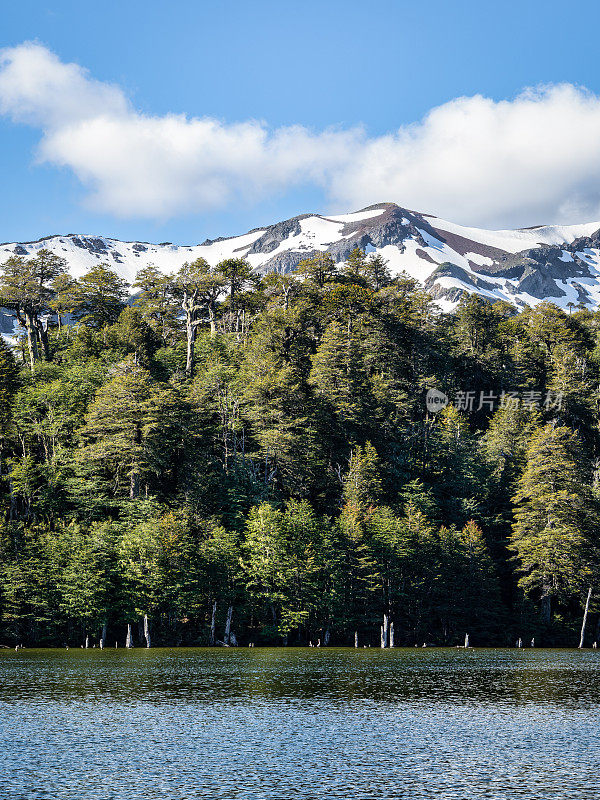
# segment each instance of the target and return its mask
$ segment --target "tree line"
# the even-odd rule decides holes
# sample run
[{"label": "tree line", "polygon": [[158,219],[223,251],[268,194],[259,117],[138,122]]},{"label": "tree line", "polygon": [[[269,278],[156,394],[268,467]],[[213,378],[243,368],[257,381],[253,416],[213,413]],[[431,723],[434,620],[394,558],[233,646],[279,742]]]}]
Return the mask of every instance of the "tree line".
[{"label": "tree line", "polygon": [[[92,643],[218,644],[380,645],[382,619],[393,623],[395,645],[456,644],[511,645],[518,639],[546,644],[574,644],[588,591],[592,589],[587,644],[600,637],[600,609],[595,600],[598,566],[600,315],[584,309],[564,311],[547,302],[526,310],[465,295],[452,315],[440,313],[429,295],[407,276],[392,277],[384,258],[356,249],[343,265],[326,253],[302,261],[294,273],[257,275],[243,259],[229,258],[214,266],[199,258],[167,276],[150,265],[139,271],[131,287],[104,263],[75,280],[64,260],[45,249],[29,260],[15,255],[0,267],[0,304],[20,326],[17,344],[0,343],[0,644],[55,645]],[[427,409],[426,393],[433,388],[451,400],[436,414]]]}]

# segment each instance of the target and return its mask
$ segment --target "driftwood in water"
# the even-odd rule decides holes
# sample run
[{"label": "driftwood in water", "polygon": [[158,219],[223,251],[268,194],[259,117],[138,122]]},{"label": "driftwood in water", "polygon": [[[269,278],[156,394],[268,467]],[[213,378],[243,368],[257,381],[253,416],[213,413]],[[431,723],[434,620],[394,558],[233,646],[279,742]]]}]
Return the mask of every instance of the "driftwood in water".
[{"label": "driftwood in water", "polygon": [[583,648],[584,642],[586,625],[590,601],[592,593],[592,588],[590,585],[588,592],[585,607],[583,620],[582,625],[580,638],[579,649]]},{"label": "driftwood in water", "polygon": [[131,624],[128,624],[127,629],[126,644],[126,648],[129,648],[133,647],[133,643],[132,634]]}]

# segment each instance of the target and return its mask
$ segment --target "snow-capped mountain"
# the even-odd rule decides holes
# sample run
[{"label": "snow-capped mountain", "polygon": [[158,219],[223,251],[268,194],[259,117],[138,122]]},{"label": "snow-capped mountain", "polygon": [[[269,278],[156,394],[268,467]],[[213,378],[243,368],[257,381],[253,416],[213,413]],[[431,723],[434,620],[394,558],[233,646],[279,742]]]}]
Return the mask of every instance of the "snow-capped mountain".
[{"label": "snow-capped mountain", "polygon": [[591,309],[600,307],[600,222],[568,226],[542,226],[524,229],[492,231],[461,226],[428,214],[411,211],[390,203],[383,203],[352,213],[328,216],[306,214],[234,237],[209,240],[194,246],[121,241],[104,237],[73,234],[47,237],[34,242],[0,244],[0,264],[11,255],[33,256],[44,247],[65,258],[73,275],[77,278],[96,264],[106,263],[131,283],[138,269],[151,264],[167,273],[177,270],[183,262],[203,257],[212,265],[227,257],[244,257],[257,272],[292,271],[300,260],[327,250],[341,263],[357,245],[369,253],[378,252],[386,259],[393,274],[408,273],[428,289],[443,310],[452,310],[463,292],[476,293],[491,299],[503,299],[518,307],[533,306],[545,298],[565,309],[571,304],[584,304]]}]

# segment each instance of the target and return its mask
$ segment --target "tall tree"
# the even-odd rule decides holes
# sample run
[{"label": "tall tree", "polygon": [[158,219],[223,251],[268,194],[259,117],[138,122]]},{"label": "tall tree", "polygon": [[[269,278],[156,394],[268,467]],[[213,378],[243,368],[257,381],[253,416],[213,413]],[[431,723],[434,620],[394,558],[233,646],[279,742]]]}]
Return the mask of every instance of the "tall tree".
[{"label": "tall tree", "polygon": [[[103,386],[91,405],[81,432],[84,446],[79,452],[79,463],[82,474],[97,483],[96,490],[100,496],[127,496],[132,500],[139,498],[145,481],[146,486],[152,475],[160,474],[168,465],[173,445],[169,432],[178,422],[178,401],[172,389],[154,381],[146,370],[131,365]],[[83,500],[89,492],[85,482],[79,493]]]},{"label": "tall tree", "polygon": [[543,622],[550,623],[553,600],[571,597],[590,581],[597,563],[597,538],[598,512],[590,490],[590,479],[582,452],[579,437],[566,427],[549,424],[535,431],[527,450],[527,462],[515,496],[515,521],[513,526],[512,545],[520,562],[521,579],[520,584],[526,592],[540,599]]},{"label": "tall tree", "polygon": [[175,283],[175,276],[162,274],[155,266],[149,266],[137,272],[133,287],[140,290],[139,296],[135,301],[134,305],[139,308],[144,318],[161,339],[164,345],[172,341],[179,328],[177,319],[180,306],[180,302],[176,296]]},{"label": "tall tree", "polygon": [[117,273],[109,268],[107,264],[99,264],[91,269],[79,279],[75,293],[75,306],[74,311],[76,315],[84,325],[100,330],[116,322],[125,305],[128,286],[127,282],[119,277]]},{"label": "tall tree", "polygon": [[236,326],[238,322],[237,305],[237,298],[251,276],[251,267],[245,259],[241,258],[229,258],[219,262],[216,267],[216,272],[221,275],[226,286],[229,292],[229,310],[231,317],[231,321],[236,320]]},{"label": "tall tree", "polygon": [[51,303],[55,295],[52,285],[53,281],[65,271],[67,261],[42,248],[34,258],[26,260],[21,256],[12,256],[1,266],[2,274],[0,278],[0,305],[12,311],[20,325],[26,329],[31,368],[40,357],[38,342],[42,345],[46,360],[50,360],[51,356],[47,333],[48,323],[47,315],[52,312]]},{"label": "tall tree", "polygon": [[201,312],[206,311],[210,323],[212,336],[216,333],[216,308],[218,299],[224,288],[224,280],[218,269],[213,269],[202,257],[190,263],[185,263],[176,275],[175,286],[180,298],[182,308],[186,316],[186,330],[187,346],[186,373],[189,378],[193,377],[195,364],[195,345],[198,327],[202,323]]}]

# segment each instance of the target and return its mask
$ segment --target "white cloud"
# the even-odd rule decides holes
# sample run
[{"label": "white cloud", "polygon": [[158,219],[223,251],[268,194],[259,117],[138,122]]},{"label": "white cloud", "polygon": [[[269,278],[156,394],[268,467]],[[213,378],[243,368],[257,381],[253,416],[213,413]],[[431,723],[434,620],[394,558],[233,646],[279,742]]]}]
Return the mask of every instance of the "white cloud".
[{"label": "white cloud", "polygon": [[0,112],[16,120],[42,129],[37,156],[40,161],[70,168],[88,189],[88,202],[96,209],[122,216],[168,217],[178,213],[218,208],[233,202],[251,202],[305,184],[321,186],[332,203],[345,210],[387,200],[466,223],[496,226],[600,219],[600,99],[585,90],[567,84],[526,91],[513,100],[497,102],[481,96],[458,98],[432,110],[422,121],[384,136],[369,138],[361,128],[313,132],[301,126],[272,129],[258,120],[229,124],[210,118],[191,118],[181,115],[149,116],[136,111],[119,87],[96,81],[77,64],[65,64],[40,44],[27,43],[0,52]]}]

